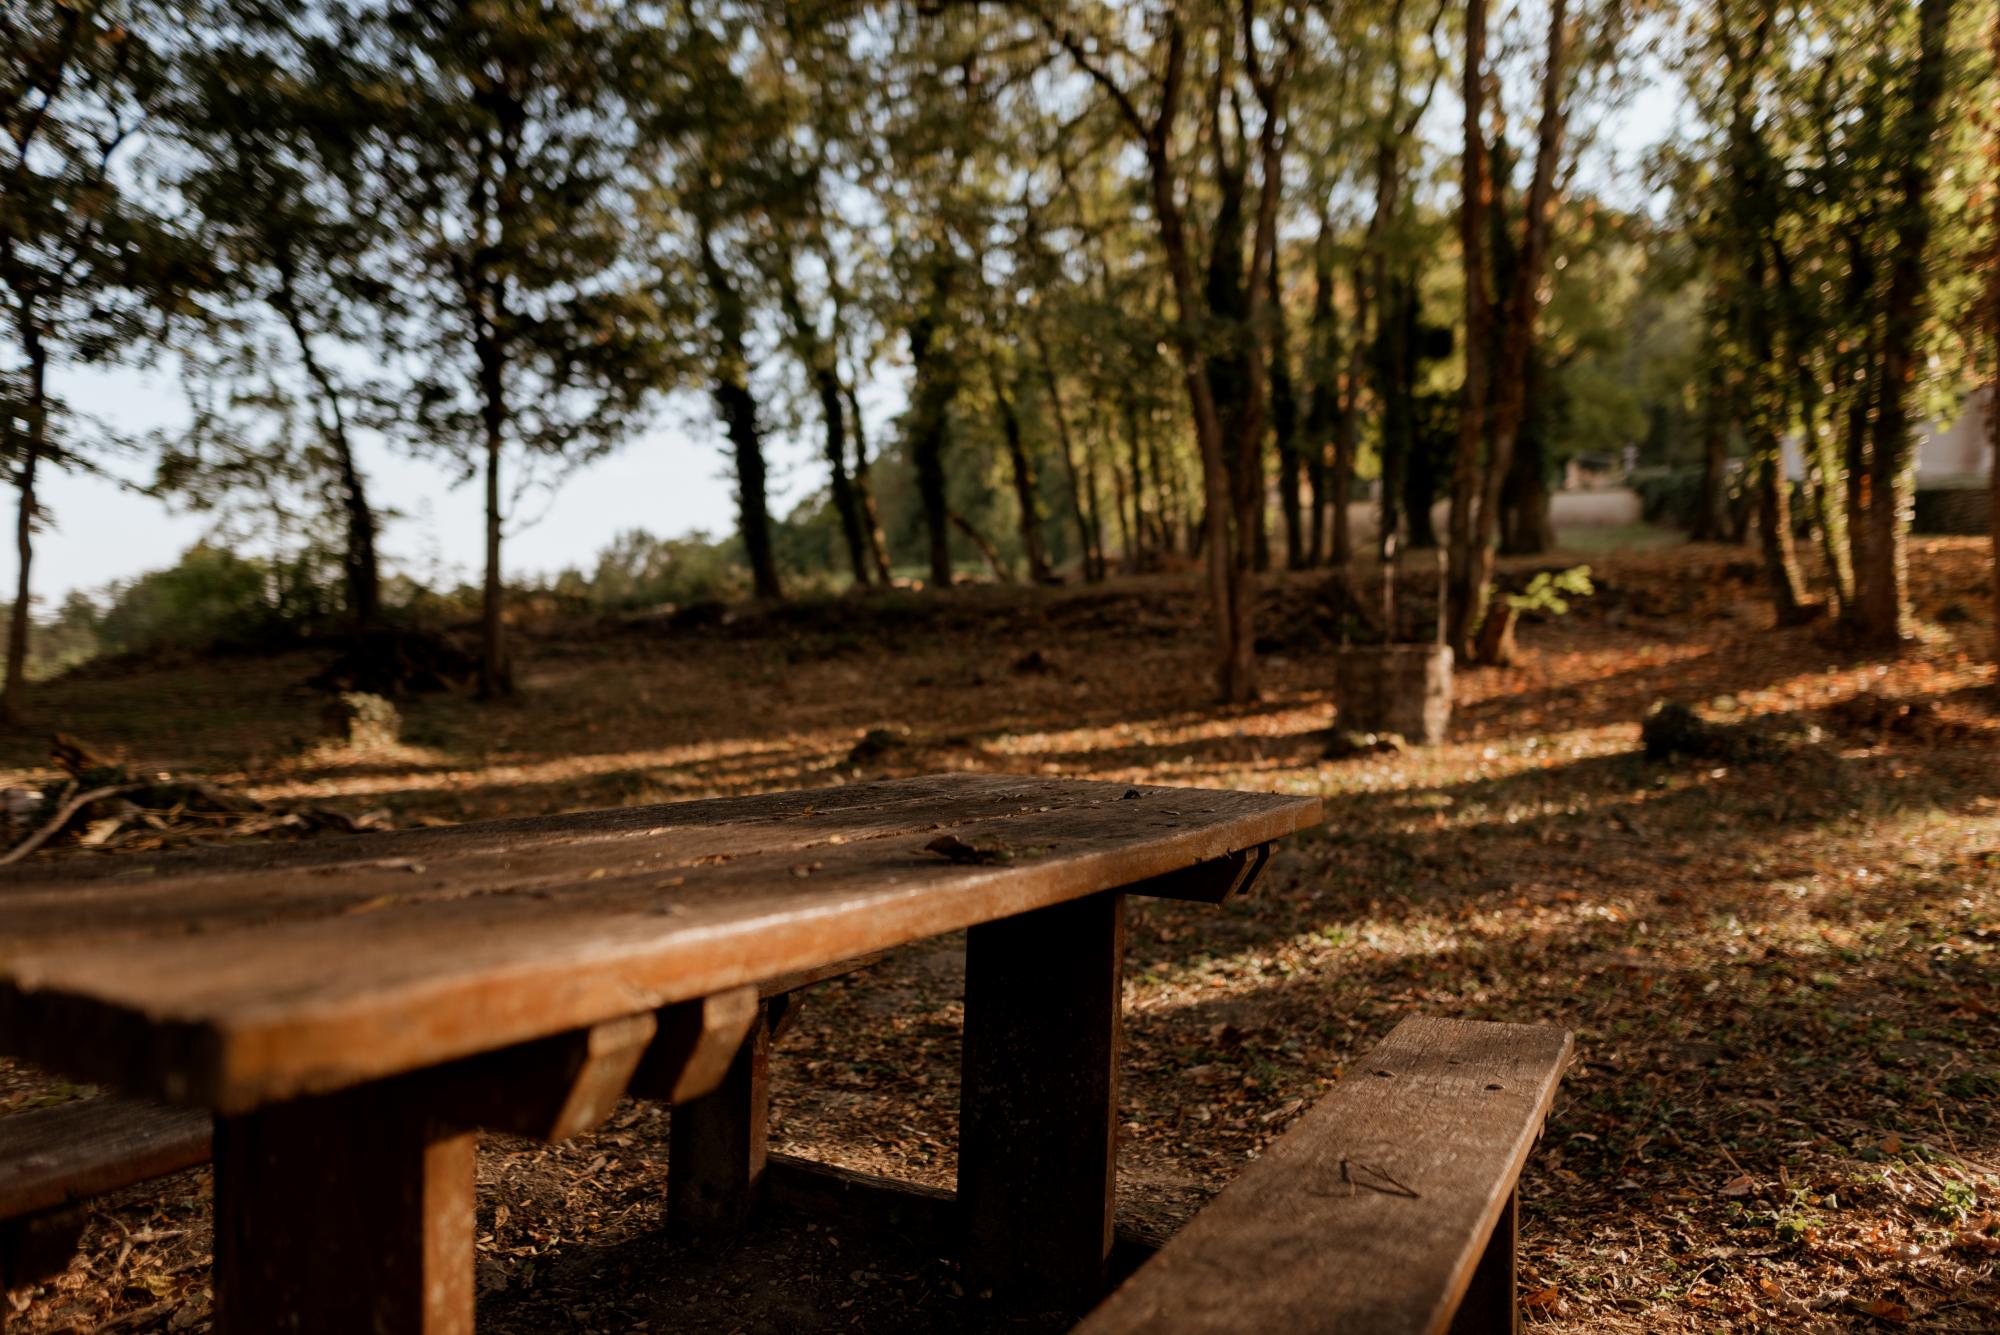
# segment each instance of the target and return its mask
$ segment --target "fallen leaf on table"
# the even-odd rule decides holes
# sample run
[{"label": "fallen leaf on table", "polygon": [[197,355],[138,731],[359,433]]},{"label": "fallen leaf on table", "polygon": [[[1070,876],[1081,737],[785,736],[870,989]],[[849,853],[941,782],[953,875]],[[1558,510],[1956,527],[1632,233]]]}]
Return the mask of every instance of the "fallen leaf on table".
[{"label": "fallen leaf on table", "polygon": [[969,842],[954,835],[944,834],[924,845],[927,850],[938,854],[955,863],[970,864],[1003,864],[1013,861],[1013,852],[1008,846],[996,840]]}]

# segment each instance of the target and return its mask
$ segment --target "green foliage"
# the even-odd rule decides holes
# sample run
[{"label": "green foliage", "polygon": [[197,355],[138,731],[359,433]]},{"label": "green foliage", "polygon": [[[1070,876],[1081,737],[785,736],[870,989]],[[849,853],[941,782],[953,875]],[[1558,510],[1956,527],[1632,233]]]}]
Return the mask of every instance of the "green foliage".
[{"label": "green foliage", "polygon": [[191,547],[174,567],[148,573],[113,590],[96,629],[102,652],[155,652],[274,648],[298,641],[308,629],[327,620],[337,605],[337,595],[309,560],[280,562],[244,557],[205,543]]},{"label": "green foliage", "polygon": [[556,580],[555,591],[600,610],[618,611],[744,596],[751,584],[738,538],[716,540],[700,532],[681,538],[660,539],[638,529],[617,535],[600,554],[590,575],[569,571]]},{"label": "green foliage", "polygon": [[1556,615],[1566,614],[1570,607],[1569,598],[1590,596],[1594,591],[1589,565],[1580,565],[1560,571],[1542,571],[1534,575],[1522,592],[1503,595],[1504,601],[1518,613],[1540,612]]}]

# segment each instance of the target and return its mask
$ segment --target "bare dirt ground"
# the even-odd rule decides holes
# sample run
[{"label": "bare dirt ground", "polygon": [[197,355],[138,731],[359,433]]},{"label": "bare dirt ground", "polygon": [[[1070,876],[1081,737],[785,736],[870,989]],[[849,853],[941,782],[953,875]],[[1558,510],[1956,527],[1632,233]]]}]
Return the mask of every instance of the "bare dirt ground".
[{"label": "bare dirt ground", "polygon": [[[1850,655],[1812,628],[1777,631],[1741,550],[1695,547],[1595,560],[1603,590],[1565,618],[1526,625],[1519,666],[1464,675],[1449,745],[1329,761],[1328,639],[1311,617],[1313,579],[1281,578],[1267,600],[1265,700],[1226,712],[1206,704],[1202,623],[1192,583],[1164,578],[1053,592],[984,589],[619,626],[545,624],[524,634],[521,699],[489,709],[453,697],[406,703],[403,745],[365,755],[317,743],[306,656],[79,675],[38,694],[48,722],[150,767],[200,771],[263,796],[384,812],[396,823],[637,803],[959,768],[1324,793],[1328,823],[1286,847],[1251,901],[1222,910],[1149,902],[1131,906],[1120,1218],[1159,1231],[1183,1220],[1407,1012],[1566,1024],[1581,1050],[1524,1184],[1524,1300],[1531,1326],[1547,1331],[2000,1330],[2000,721],[1986,649],[1983,547],[1933,540],[1914,556],[1922,643],[1887,664]],[[869,1236],[781,1218],[729,1249],[692,1248],[662,1232],[665,1111],[626,1104],[602,1131],[555,1148],[491,1141],[481,1159],[482,1331],[1054,1330],[1061,1322],[966,1296],[935,1240]],[[821,989],[777,1059],[773,1148],[943,1186],[953,1178],[961,954],[947,939]],[[12,1328],[25,1332],[206,1330],[210,1316],[205,1175],[193,1172],[104,1202],[68,1275],[13,1299]],[[1667,696],[1786,739],[1745,763],[1645,759],[1638,720]],[[29,1070],[8,1069],[0,1100],[17,1109],[84,1092]],[[23,737],[0,747],[16,778],[42,763],[43,742]]]}]

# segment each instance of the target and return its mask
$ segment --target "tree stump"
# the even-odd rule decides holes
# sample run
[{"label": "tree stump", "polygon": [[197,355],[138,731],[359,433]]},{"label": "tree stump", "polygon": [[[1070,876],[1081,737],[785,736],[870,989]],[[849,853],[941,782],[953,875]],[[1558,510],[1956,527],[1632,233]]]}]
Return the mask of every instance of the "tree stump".
[{"label": "tree stump", "polygon": [[1351,732],[1400,735],[1412,744],[1435,745],[1444,741],[1452,708],[1453,655],[1449,647],[1423,643],[1340,648],[1334,655],[1334,691],[1338,727]]},{"label": "tree stump", "polygon": [[399,739],[400,715],[394,704],[382,696],[366,692],[346,691],[339,694],[324,710],[324,721],[328,734],[336,740],[356,748],[369,749],[396,745]]}]

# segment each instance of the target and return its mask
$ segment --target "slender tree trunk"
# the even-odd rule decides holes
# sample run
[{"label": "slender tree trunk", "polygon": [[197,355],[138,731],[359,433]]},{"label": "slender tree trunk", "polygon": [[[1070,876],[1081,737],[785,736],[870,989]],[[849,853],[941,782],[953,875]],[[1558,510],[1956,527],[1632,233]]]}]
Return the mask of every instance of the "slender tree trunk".
[{"label": "slender tree trunk", "polygon": [[[1104,573],[1101,545],[1085,506],[1083,480],[1080,474],[1059,383],[1046,342],[1037,330],[1034,340],[1067,477],[1072,512],[1077,527],[1084,577],[1091,582],[1102,580]],[[1091,480],[1091,510],[1095,509],[1095,476]]]},{"label": "slender tree trunk", "polygon": [[872,569],[859,502],[847,467],[843,400],[838,375],[831,367],[822,367],[814,373],[824,424],[824,450],[829,468],[831,496],[840,521],[855,583],[863,587],[870,583]]},{"label": "slender tree trunk", "polygon": [[870,557],[877,581],[886,588],[891,582],[892,574],[886,541],[872,485],[864,416],[852,381],[842,383],[842,393],[848,408],[854,437],[854,459],[853,486],[868,543]]},{"label": "slender tree trunk", "polygon": [[1803,302],[1789,253],[1779,237],[1767,226],[1767,242],[1785,328],[1785,360],[1791,363],[1799,416],[1799,444],[1812,531],[1826,558],[1835,612],[1843,617],[1854,592],[1853,569],[1850,561],[1844,499],[1834,494],[1839,472],[1839,458],[1831,430],[1822,430],[1824,393],[1801,313]]},{"label": "slender tree trunk", "polygon": [[962,531],[979,552],[997,581],[1001,583],[1013,583],[1013,577],[993,543],[958,510],[948,510],[948,520]]},{"label": "slender tree trunk", "polygon": [[845,425],[841,383],[833,357],[801,302],[789,254],[779,261],[777,274],[780,302],[793,329],[793,343],[813,385],[824,422],[824,455],[828,464],[830,492],[848,552],[852,574],[857,585],[867,586],[871,573],[862,518],[846,460]]},{"label": "slender tree trunk", "polygon": [[1811,614],[1797,557],[1789,501],[1790,482],[1784,475],[1781,445],[1774,433],[1766,432],[1759,449],[1757,484],[1759,539],[1778,625],[1795,625],[1811,618]]},{"label": "slender tree trunk", "polygon": [[489,700],[511,693],[513,685],[505,635],[502,554],[502,500],[501,473],[504,450],[504,433],[509,411],[505,394],[505,352],[493,331],[501,316],[496,310],[494,318],[480,321],[481,332],[474,340],[479,373],[484,456],[485,566],[482,595],[481,650],[477,681],[478,698]]},{"label": "slender tree trunk", "polygon": [[1548,478],[1547,424],[1543,412],[1548,386],[1548,370],[1545,357],[1531,356],[1529,366],[1529,419],[1517,439],[1515,459],[1502,494],[1503,517],[1502,552],[1509,555],[1539,555],[1554,549],[1555,541],[1551,520]]},{"label": "slender tree trunk", "polygon": [[498,416],[489,413],[485,441],[485,567],[482,595],[482,637],[477,689],[480,699],[493,699],[512,692],[512,681],[505,640],[502,567],[501,471],[503,448]]},{"label": "slender tree trunk", "polygon": [[1727,465],[1727,431],[1730,419],[1727,369],[1723,363],[1719,347],[1711,350],[1704,390],[1702,417],[1703,466],[1689,538],[1694,541],[1720,541],[1724,539],[1723,510]]},{"label": "slender tree trunk", "polygon": [[1145,438],[1142,432],[1136,394],[1128,383],[1124,397],[1124,404],[1132,484],[1132,516],[1136,534],[1135,545],[1128,550],[1128,559],[1136,566],[1143,563],[1148,552],[1156,546],[1158,521],[1164,507],[1164,499],[1156,472],[1153,478],[1153,505],[1149,511],[1145,503],[1148,484]]},{"label": "slender tree trunk", "polygon": [[1340,398],[1340,340],[1335,308],[1329,212],[1322,207],[1314,248],[1314,292],[1308,333],[1309,363],[1312,382],[1306,420],[1306,436],[1312,510],[1308,546],[1308,563],[1317,566],[1327,558],[1327,506],[1334,501],[1329,483],[1336,425],[1343,408]]},{"label": "slender tree trunk", "polygon": [[1287,569],[1304,569],[1308,563],[1301,509],[1301,492],[1305,469],[1300,437],[1297,395],[1292,376],[1281,281],[1274,255],[1268,277],[1269,379],[1270,418],[1279,461],[1280,509],[1284,530]]},{"label": "slender tree trunk", "polygon": [[23,339],[28,355],[28,397],[25,432],[21,433],[18,469],[16,475],[18,502],[16,539],[18,563],[16,593],[10,615],[4,687],[0,687],[0,720],[18,721],[25,684],[25,668],[32,631],[31,612],[34,521],[37,513],[37,470],[47,445],[47,355],[31,312],[23,312]]},{"label": "slender tree trunk", "polygon": [[1486,237],[1490,187],[1487,177],[1489,154],[1482,130],[1488,17],[1485,0],[1468,0],[1462,89],[1464,142],[1461,157],[1461,204],[1458,218],[1465,291],[1464,374],[1461,398],[1459,439],[1454,461],[1448,547],[1448,641],[1461,662],[1468,659],[1473,628],[1474,581],[1480,578],[1473,551],[1477,535],[1476,514],[1489,393],[1487,358],[1492,336],[1492,309],[1487,287]]},{"label": "slender tree trunk", "polygon": [[[1351,562],[1353,550],[1352,524],[1349,509],[1358,450],[1358,430],[1359,400],[1361,380],[1356,363],[1351,362],[1343,380],[1345,387],[1335,432],[1333,465],[1329,480],[1329,490],[1332,509],[1329,560],[1344,571]],[[1358,357],[1359,345],[1357,341],[1354,355]]]},{"label": "slender tree trunk", "polygon": [[745,333],[747,313],[735,283],[715,253],[706,219],[698,219],[702,268],[715,306],[716,352],[712,395],[731,443],[737,483],[740,528],[758,598],[782,599],[782,585],[778,574],[768,500],[767,474],[753,397],[748,384],[749,366]]},{"label": "slender tree trunk", "polygon": [[1919,54],[1908,105],[1899,123],[1898,210],[1883,316],[1879,390],[1868,471],[1868,508],[1865,522],[1864,561],[1857,570],[1852,631],[1864,643],[1893,646],[1907,638],[1907,534],[1913,498],[1913,445],[1909,400],[1928,295],[1925,267],[1932,229],[1929,197],[1935,174],[1935,138],[1946,88],[1951,0],[1919,0]]},{"label": "slender tree trunk", "polygon": [[342,556],[346,608],[350,629],[358,632],[375,626],[380,616],[380,577],[376,543],[378,526],[357,462],[343,404],[343,393],[319,358],[298,300],[295,262],[289,247],[280,243],[272,256],[278,279],[269,301],[285,322],[325,416],[318,422],[321,434],[333,450],[346,526],[346,539]]},{"label": "slender tree trunk", "polygon": [[[1158,132],[1148,147],[1152,198],[1157,226],[1176,299],[1175,335],[1201,456],[1205,502],[1203,527],[1209,597],[1215,635],[1215,670],[1218,693],[1226,703],[1255,698],[1254,658],[1248,646],[1238,647],[1240,620],[1235,607],[1243,584],[1230,528],[1232,470],[1227,462],[1223,429],[1209,375],[1205,322],[1206,305],[1198,295],[1167,137]],[[1163,108],[1161,126],[1170,123]],[[1182,40],[1176,27],[1174,42]]]},{"label": "slender tree trunk", "polygon": [[712,393],[731,442],[738,487],[739,512],[743,538],[757,596],[774,600],[784,597],[777,569],[772,527],[768,509],[766,472],[753,399],[747,386],[739,377],[725,373],[717,379]]},{"label": "slender tree trunk", "polygon": [[[1988,435],[1992,453],[1989,478],[1991,539],[1993,560],[1991,575],[1993,660],[2000,667],[2000,195],[1995,195],[1991,230],[1992,251],[1989,257],[1988,332],[1993,359],[1986,406]],[[1989,170],[2000,180],[2000,125],[1989,125]],[[1991,31],[1991,50],[1996,66],[2000,68],[2000,14],[1996,14]],[[1996,674],[1995,694],[2000,696],[2000,674]]]},{"label": "slender tree trunk", "polygon": [[[1993,560],[1992,570],[1993,658],[1996,665],[2000,665],[2000,373],[1996,373],[1990,384],[1987,406],[1987,422],[1992,453],[1989,482],[1991,539]],[[1991,315],[1996,354],[1996,362],[2000,362],[2000,263],[1995,264],[1995,293]],[[2000,675],[1996,675],[1996,692],[2000,692]]]},{"label": "slender tree trunk", "polygon": [[1121,541],[1121,561],[1126,570],[1134,569],[1138,546],[1136,523],[1136,479],[1129,498],[1126,473],[1118,457],[1118,452],[1100,402],[1094,415],[1100,441],[1109,465],[1114,505]]},{"label": "slender tree trunk", "polygon": [[[1536,334],[1543,264],[1567,122],[1565,55],[1568,35],[1567,0],[1554,0],[1549,17],[1535,168],[1523,210],[1523,237],[1491,382],[1492,399],[1486,424],[1489,452],[1479,486],[1477,518],[1455,582],[1447,622],[1447,640],[1462,658],[1472,647],[1471,637],[1485,615],[1497,545],[1500,497],[1525,411],[1526,373]],[[1468,60],[1467,85],[1481,76],[1484,64],[1484,0],[1469,0],[1478,11],[1478,59]],[[1473,101],[1468,103],[1467,155],[1484,157]],[[1477,185],[1487,187],[1482,163]],[[1474,336],[1468,326],[1468,357]]]},{"label": "slender tree trunk", "polygon": [[931,263],[931,290],[927,303],[908,328],[914,383],[908,439],[924,513],[929,544],[930,579],[934,587],[949,588],[953,579],[948,530],[950,519],[944,464],[950,409],[958,389],[958,372],[950,357],[937,344],[954,278],[954,266],[944,257],[934,256]]},{"label": "slender tree trunk", "polygon": [[1041,520],[1037,480],[1032,460],[1026,449],[1015,401],[1005,386],[996,360],[988,359],[988,371],[1001,422],[1003,440],[1009,460],[1018,513],[1018,524],[1030,582],[1038,585],[1051,582],[1051,573],[1041,536]]}]

